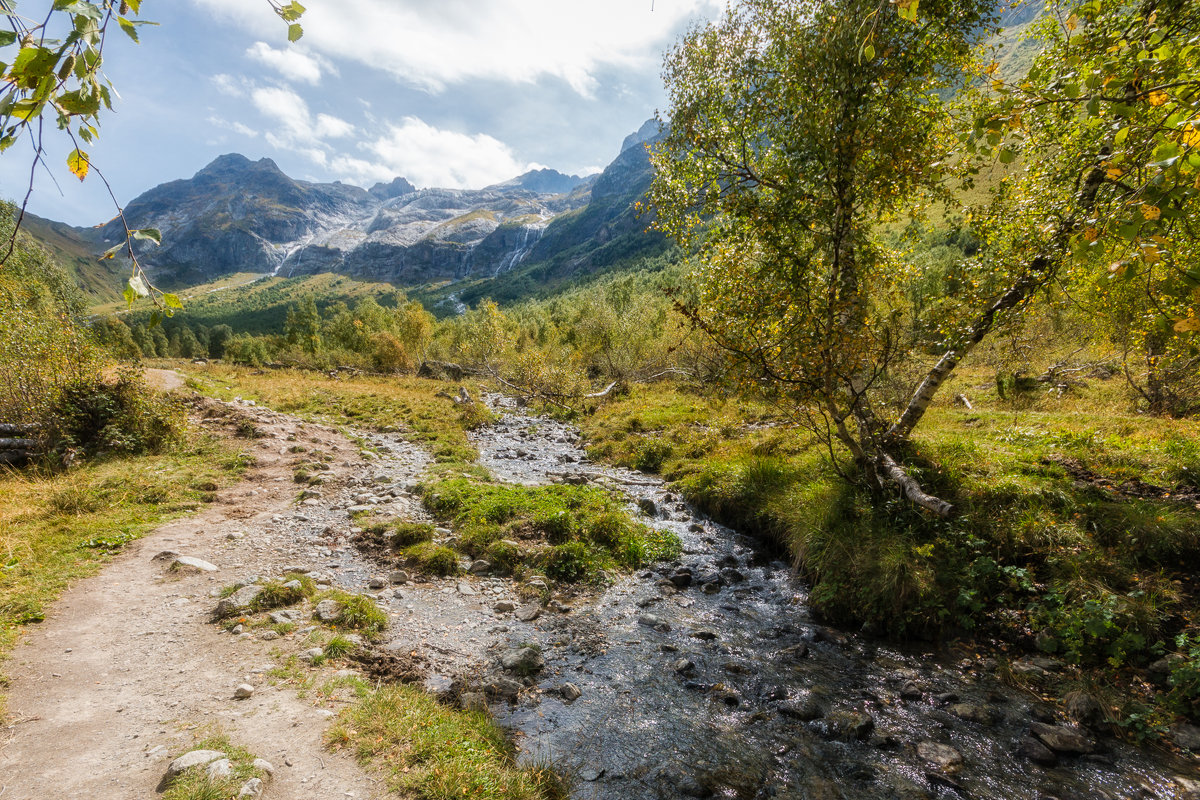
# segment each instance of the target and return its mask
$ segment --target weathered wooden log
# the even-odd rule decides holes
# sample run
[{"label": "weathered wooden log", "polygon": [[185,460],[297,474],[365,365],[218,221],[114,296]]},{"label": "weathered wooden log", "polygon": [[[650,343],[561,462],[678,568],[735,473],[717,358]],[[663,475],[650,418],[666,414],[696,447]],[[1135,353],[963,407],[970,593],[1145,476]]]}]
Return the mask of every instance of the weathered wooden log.
[{"label": "weathered wooden log", "polygon": [[0,451],[17,450],[30,450],[35,449],[38,445],[37,440],[24,438],[0,438]]},{"label": "weathered wooden log", "polygon": [[34,430],[35,426],[9,423],[0,423],[0,436],[12,437],[30,433]]}]

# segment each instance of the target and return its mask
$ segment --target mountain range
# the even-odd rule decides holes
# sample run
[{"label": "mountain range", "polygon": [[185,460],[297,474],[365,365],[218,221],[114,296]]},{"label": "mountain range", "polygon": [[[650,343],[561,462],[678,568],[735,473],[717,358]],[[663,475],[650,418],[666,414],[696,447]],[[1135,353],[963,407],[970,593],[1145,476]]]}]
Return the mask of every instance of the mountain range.
[{"label": "mountain range", "polygon": [[[342,183],[313,183],[289,178],[267,157],[254,162],[237,153],[220,156],[190,178],[171,181],[146,191],[125,206],[125,220],[131,228],[158,228],[163,244],[138,243],[138,259],[158,286],[177,287],[204,284],[234,273],[272,274],[287,277],[328,273],[410,287],[444,281],[499,278],[520,265],[551,261],[556,271],[591,270],[596,250],[618,239],[630,239],[622,253],[655,246],[662,238],[646,232],[633,207],[650,185],[651,169],[645,145],[660,136],[659,124],[652,120],[624,140],[619,156],[600,174],[582,178],[543,168],[482,189],[416,188],[402,176],[367,189]],[[122,270],[87,268],[87,261],[125,238],[120,217],[95,228],[78,228],[34,218],[28,227],[77,272],[93,292],[108,279],[119,293]]]}]

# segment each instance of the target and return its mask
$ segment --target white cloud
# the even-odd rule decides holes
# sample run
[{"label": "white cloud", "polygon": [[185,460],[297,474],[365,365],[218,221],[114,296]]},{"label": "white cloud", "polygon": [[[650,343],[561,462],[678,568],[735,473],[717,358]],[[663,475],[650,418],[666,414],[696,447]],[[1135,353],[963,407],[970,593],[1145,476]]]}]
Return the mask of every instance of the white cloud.
[{"label": "white cloud", "polygon": [[306,53],[294,46],[278,50],[259,40],[246,50],[247,56],[275,70],[286,79],[316,85],[320,83],[323,73],[332,70],[325,59]]},{"label": "white cloud", "polygon": [[[714,0],[658,0],[653,5],[645,0],[490,0],[442,0],[434,4],[424,0],[342,0],[336,3],[312,4],[304,17],[304,47],[325,56],[356,61],[388,72],[403,82],[437,92],[446,86],[484,78],[522,84],[546,77],[560,78],[585,97],[597,86],[597,74],[605,67],[658,71],[660,53],[680,26],[692,16],[715,13],[723,4]],[[191,0],[206,9],[239,21],[267,39],[280,40],[284,28],[265,3],[249,3],[244,0]]]},{"label": "white cloud", "polygon": [[212,76],[211,80],[219,92],[231,97],[240,98],[246,96],[245,81],[227,74],[219,73]]},{"label": "white cloud", "polygon": [[349,136],[357,130],[352,124],[332,115],[321,113],[313,117],[305,100],[290,89],[277,87],[257,87],[250,92],[251,100],[260,113],[274,121],[275,127],[263,135],[266,140],[273,147],[298,153],[323,168],[329,164],[329,147],[324,140]]},{"label": "white cloud", "polygon": [[471,135],[434,127],[415,117],[407,117],[398,125],[392,124],[383,135],[359,146],[373,158],[366,159],[342,155],[331,160],[329,169],[342,175],[346,180],[364,184],[376,181],[388,181],[397,176],[404,176],[416,185],[450,188],[476,188],[506,180],[531,169],[534,165],[520,161],[506,144],[486,134]]},{"label": "white cloud", "polygon": [[344,120],[321,112],[316,118],[314,132],[317,137],[322,139],[335,138],[341,138],[352,135],[356,130],[355,126]]},{"label": "white cloud", "polygon": [[208,117],[208,122],[215,127],[227,129],[248,138],[256,138],[259,134],[259,132],[240,122],[234,120],[230,120],[216,115],[212,115]]}]

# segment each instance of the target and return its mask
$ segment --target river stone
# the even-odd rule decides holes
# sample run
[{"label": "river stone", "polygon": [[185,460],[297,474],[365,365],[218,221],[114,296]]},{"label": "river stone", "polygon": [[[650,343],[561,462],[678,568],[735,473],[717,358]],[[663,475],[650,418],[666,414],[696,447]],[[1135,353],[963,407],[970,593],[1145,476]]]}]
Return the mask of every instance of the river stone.
[{"label": "river stone", "polygon": [[475,711],[486,712],[488,707],[486,696],[483,692],[464,692],[459,698],[459,705],[465,711]]},{"label": "river stone", "polygon": [[690,636],[694,638],[707,641],[712,641],[717,639],[718,635],[715,631],[703,629],[692,630]]},{"label": "river stone", "polygon": [[1067,716],[1078,723],[1086,725],[1095,724],[1103,719],[1103,709],[1100,703],[1091,694],[1081,691],[1071,691],[1064,696],[1064,704]]},{"label": "river stone", "polygon": [[902,699],[909,700],[920,700],[923,696],[923,692],[915,680],[908,680],[900,688],[900,695]]},{"label": "river stone", "polygon": [[963,763],[963,757],[959,751],[947,745],[931,741],[922,741],[917,746],[917,752],[920,758],[935,766],[944,773],[952,775],[956,774],[961,770]]},{"label": "river stone", "polygon": [[844,710],[831,713],[823,721],[821,731],[827,738],[841,740],[849,740],[856,739],[860,741],[866,740],[874,729],[875,723],[873,718],[865,712],[853,710]]},{"label": "river stone", "polygon": [[507,613],[515,611],[517,607],[512,601],[503,600],[498,602],[493,606],[493,610],[498,613]]},{"label": "river stone", "polygon": [[342,612],[342,605],[332,598],[328,598],[319,602],[316,607],[313,614],[313,618],[324,623],[333,623],[337,621]]},{"label": "river stone", "polygon": [[1200,752],[1200,727],[1185,723],[1180,723],[1173,726],[1169,729],[1169,734],[1171,738],[1180,748]]},{"label": "river stone", "polygon": [[388,585],[388,581],[381,577],[372,577],[368,583],[368,588],[374,590],[383,589]]},{"label": "river stone", "polygon": [[208,766],[205,773],[210,780],[220,780],[229,777],[232,771],[232,766],[231,762],[227,757],[211,762]]},{"label": "river stone", "polygon": [[1035,722],[1030,726],[1030,732],[1050,749],[1058,753],[1089,754],[1095,752],[1095,745],[1092,740],[1078,732],[1064,726]]},{"label": "river stone", "polygon": [[572,703],[582,695],[582,691],[573,683],[568,682],[561,685],[558,689],[559,694],[566,703]]},{"label": "river stone", "polygon": [[809,691],[803,691],[797,697],[784,700],[779,703],[779,710],[783,715],[804,721],[810,721],[823,717],[824,711],[815,697]]},{"label": "river stone", "polygon": [[647,627],[651,628],[660,632],[669,632],[671,629],[671,625],[664,620],[652,614],[643,614],[638,619],[638,624]]},{"label": "river stone", "polygon": [[484,683],[482,687],[485,693],[489,695],[509,699],[516,698],[523,688],[522,684],[506,676],[500,675],[494,675],[487,679]]},{"label": "river stone", "polygon": [[710,582],[702,583],[701,589],[704,594],[716,594],[720,592],[721,586],[718,582]]},{"label": "river stone", "polygon": [[949,706],[946,711],[963,720],[974,722],[981,725],[988,726],[994,724],[994,717],[991,711],[985,708],[975,705],[967,703],[957,703]]},{"label": "river stone", "polygon": [[534,603],[530,603],[521,606],[516,609],[515,614],[518,620],[524,622],[531,622],[537,619],[541,615],[541,610],[540,606]]},{"label": "river stone", "polygon": [[644,497],[637,500],[637,505],[642,512],[651,517],[657,517],[658,513],[658,509],[653,500]]},{"label": "river stone", "polygon": [[674,662],[672,666],[676,673],[683,674],[692,671],[695,666],[694,662],[685,658],[681,658]]},{"label": "river stone", "polygon": [[667,578],[677,587],[682,589],[690,586],[693,580],[693,576],[690,570],[679,569]]},{"label": "river stone", "polygon": [[780,656],[788,658],[804,658],[808,653],[808,645],[803,642],[783,649],[778,652]]},{"label": "river stone", "polygon": [[1018,745],[1018,755],[1043,766],[1053,766],[1058,763],[1056,755],[1038,739],[1032,736],[1025,736]]},{"label": "river stone", "polygon": [[215,615],[219,619],[235,616],[248,610],[252,603],[263,590],[262,585],[252,584],[240,588],[228,597],[220,601],[215,610]]},{"label": "river stone", "polygon": [[211,563],[201,559],[189,556],[180,556],[171,563],[170,569],[178,571],[203,572],[213,572],[218,571],[218,567]]},{"label": "river stone", "polygon": [[411,579],[410,575],[407,571],[401,570],[397,570],[390,573],[388,577],[389,581],[394,585],[400,585],[408,583]]},{"label": "river stone", "polygon": [[1200,800],[1200,781],[1183,777],[1177,777],[1173,780],[1179,790],[1179,800]]},{"label": "river stone", "polygon": [[505,670],[523,675],[530,675],[541,671],[545,667],[545,662],[541,653],[534,647],[526,646],[509,650],[502,654],[500,658],[501,665]]},{"label": "river stone", "polygon": [[224,752],[212,750],[194,750],[183,755],[172,761],[167,768],[166,779],[171,780],[191,767],[204,766],[212,762],[226,757]]},{"label": "river stone", "polygon": [[469,583],[463,582],[459,582],[457,585],[457,590],[459,594],[466,596],[472,596],[477,595],[477,591]]},{"label": "river stone", "polygon": [[743,582],[746,580],[745,574],[738,570],[731,568],[721,570],[721,576],[726,583],[733,584]]}]

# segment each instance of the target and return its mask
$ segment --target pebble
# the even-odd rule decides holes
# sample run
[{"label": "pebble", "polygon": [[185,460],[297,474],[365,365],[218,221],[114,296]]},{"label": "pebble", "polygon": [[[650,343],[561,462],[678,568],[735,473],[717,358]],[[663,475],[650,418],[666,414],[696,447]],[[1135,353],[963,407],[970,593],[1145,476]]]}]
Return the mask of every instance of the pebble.
[{"label": "pebble", "polygon": [[642,626],[651,628],[660,632],[668,632],[672,629],[669,623],[655,615],[649,614],[643,614],[638,619],[638,624]]},{"label": "pebble", "polygon": [[249,684],[241,684],[236,689],[234,693],[234,699],[248,699],[254,694],[254,687]]},{"label": "pebble", "polygon": [[523,622],[531,622],[537,619],[541,613],[541,607],[532,603],[521,606],[515,610],[517,619]]}]

